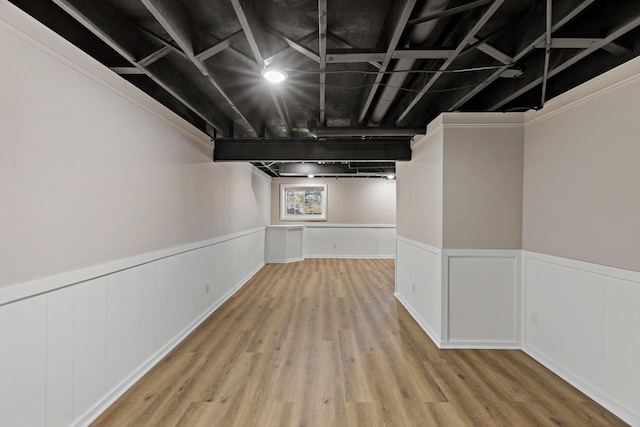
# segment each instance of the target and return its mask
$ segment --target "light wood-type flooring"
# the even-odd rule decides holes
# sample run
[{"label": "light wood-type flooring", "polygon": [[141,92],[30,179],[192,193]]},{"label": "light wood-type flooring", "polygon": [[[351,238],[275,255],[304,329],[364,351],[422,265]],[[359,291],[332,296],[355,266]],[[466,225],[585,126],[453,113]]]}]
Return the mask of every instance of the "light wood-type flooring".
[{"label": "light wood-type flooring", "polygon": [[176,348],[97,419],[94,426],[323,426],[618,426],[624,423],[522,352],[507,350],[439,350],[394,297],[394,260],[308,259],[302,262],[266,266]]}]

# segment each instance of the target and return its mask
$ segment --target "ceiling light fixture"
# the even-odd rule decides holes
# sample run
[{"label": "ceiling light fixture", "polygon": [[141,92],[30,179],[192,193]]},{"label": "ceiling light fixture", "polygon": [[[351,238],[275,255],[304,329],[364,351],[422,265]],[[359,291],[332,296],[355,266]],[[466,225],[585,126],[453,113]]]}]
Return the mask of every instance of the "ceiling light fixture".
[{"label": "ceiling light fixture", "polygon": [[391,175],[387,175],[386,178],[391,180],[396,178],[395,177],[393,174],[389,174]]},{"label": "ceiling light fixture", "polygon": [[314,178],[315,175],[311,174],[307,175],[308,178]]},{"label": "ceiling light fixture", "polygon": [[288,75],[284,71],[277,68],[271,67],[267,67],[262,72],[262,76],[268,81],[272,83],[279,83],[287,79]]}]

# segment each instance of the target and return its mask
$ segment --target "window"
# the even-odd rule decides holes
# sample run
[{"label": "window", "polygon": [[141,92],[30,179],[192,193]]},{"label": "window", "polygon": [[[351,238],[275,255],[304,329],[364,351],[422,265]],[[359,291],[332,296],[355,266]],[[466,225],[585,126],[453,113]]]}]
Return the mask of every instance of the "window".
[{"label": "window", "polygon": [[326,210],[327,188],[326,184],[320,185],[306,185],[280,184],[280,220],[296,220],[300,221],[317,220],[326,220]]}]

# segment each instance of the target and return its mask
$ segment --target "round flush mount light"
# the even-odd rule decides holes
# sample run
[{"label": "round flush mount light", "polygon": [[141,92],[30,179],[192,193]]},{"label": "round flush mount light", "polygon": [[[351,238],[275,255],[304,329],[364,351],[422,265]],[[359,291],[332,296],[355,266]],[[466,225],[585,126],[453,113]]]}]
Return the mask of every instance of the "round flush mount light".
[{"label": "round flush mount light", "polygon": [[262,72],[262,76],[268,81],[272,83],[279,83],[287,79],[287,74],[282,70],[276,68],[271,67],[265,68]]}]

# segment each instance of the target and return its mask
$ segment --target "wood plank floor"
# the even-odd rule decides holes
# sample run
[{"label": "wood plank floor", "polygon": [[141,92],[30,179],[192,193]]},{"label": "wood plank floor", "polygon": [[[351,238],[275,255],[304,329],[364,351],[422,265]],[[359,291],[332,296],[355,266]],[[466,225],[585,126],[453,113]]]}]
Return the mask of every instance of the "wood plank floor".
[{"label": "wood plank floor", "polygon": [[612,426],[627,425],[520,351],[466,350],[438,350],[394,297],[394,262],[390,260],[309,259],[301,262],[266,266],[237,293],[95,421],[94,426],[386,426]]}]

